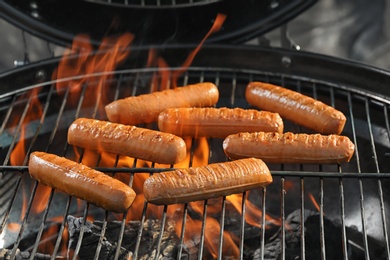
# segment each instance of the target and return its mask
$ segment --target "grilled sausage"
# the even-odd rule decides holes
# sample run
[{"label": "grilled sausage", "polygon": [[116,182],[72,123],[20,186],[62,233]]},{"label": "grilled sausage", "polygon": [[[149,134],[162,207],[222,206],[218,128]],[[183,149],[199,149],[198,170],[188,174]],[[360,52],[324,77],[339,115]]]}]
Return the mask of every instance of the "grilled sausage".
[{"label": "grilled sausage", "polygon": [[272,182],[272,177],[268,168],[262,160],[253,158],[239,160],[221,163],[212,164],[205,166],[195,167],[184,169],[178,169],[171,171],[158,173],[151,176],[144,182],[143,189],[145,198],[149,203],[160,205],[183,203],[199,200],[203,200],[243,192],[247,190],[265,186]]},{"label": "grilled sausage", "polygon": [[109,121],[130,125],[134,125],[144,123],[156,122],[160,112],[168,108],[183,107],[204,107],[216,105],[219,97],[219,93],[218,89],[214,84],[206,82],[207,83],[200,83],[152,93],[129,97],[115,101],[105,106],[105,110]]},{"label": "grilled sausage", "polygon": [[283,122],[279,114],[266,111],[260,111],[252,109],[230,108],[173,108],[165,110],[159,114],[158,122],[158,126],[161,131],[170,133],[184,137],[200,137],[223,138],[231,134],[245,131],[254,132],[258,131],[277,132],[283,132]]},{"label": "grilled sausage", "polygon": [[261,132],[249,133],[240,133],[228,136],[223,143],[223,148],[226,155],[232,159],[237,159],[251,157],[259,158],[268,163],[297,163],[328,164],[345,162],[349,162],[354,153],[354,145],[347,136],[332,135],[310,134],[296,134],[289,132],[282,134]]},{"label": "grilled sausage", "polygon": [[186,156],[186,145],[183,139],[171,134],[153,130],[132,126],[85,118],[79,118],[72,123],[68,130],[68,143],[72,145],[94,150],[123,155],[146,160],[153,162],[167,164],[173,164],[184,160]]},{"label": "grilled sausage", "polygon": [[247,87],[245,95],[248,103],[259,108],[270,111],[279,113],[283,119],[287,119],[298,124],[323,134],[340,134],[345,126],[346,118],[343,113],[330,106],[312,98],[291,90],[282,87],[260,82],[250,82]]},{"label": "grilled sausage", "polygon": [[107,210],[117,212],[124,212],[128,210],[132,204],[136,196],[134,190],[126,184],[101,172],[84,165],[53,154],[42,152],[34,152],[30,155],[28,167],[29,175],[43,184],[59,190],[81,199],[83,199],[93,204],[101,207]]}]

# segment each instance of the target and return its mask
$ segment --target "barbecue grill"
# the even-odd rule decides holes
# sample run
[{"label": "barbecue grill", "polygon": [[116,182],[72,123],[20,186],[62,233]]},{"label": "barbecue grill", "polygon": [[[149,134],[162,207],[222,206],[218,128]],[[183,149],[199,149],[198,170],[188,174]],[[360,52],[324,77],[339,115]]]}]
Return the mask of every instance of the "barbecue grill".
[{"label": "barbecue grill", "polygon": [[[26,65],[0,75],[0,112],[1,172],[0,189],[3,202],[0,207],[0,230],[1,254],[10,258],[49,259],[63,258],[98,259],[208,259],[212,258],[225,259],[389,259],[389,195],[388,187],[390,167],[386,162],[390,153],[390,129],[388,112],[390,101],[390,73],[380,69],[348,61],[306,52],[277,48],[217,44],[203,45],[190,66],[183,69],[184,62],[197,46],[181,44],[157,47],[137,46],[121,50],[127,58],[113,70],[87,72],[59,77],[58,68],[63,57],[49,59]],[[187,139],[190,151],[184,165],[162,165],[116,155],[111,155],[84,150],[68,145],[66,135],[68,126],[78,117],[107,118],[101,108],[104,104],[123,97],[151,92],[169,87],[179,74],[176,85],[182,86],[193,83],[207,81],[214,82],[221,92],[217,107],[235,107],[250,108],[244,97],[246,85],[251,81],[264,81],[295,90],[334,106],[346,115],[347,121],[343,134],[348,136],[357,146],[351,162],[338,165],[315,165],[269,164],[274,180],[268,187],[232,196],[180,205],[156,206],[145,203],[141,195],[130,210],[124,214],[115,214],[51,189],[47,189],[29,177],[27,163],[29,154],[36,150],[51,152],[92,166],[129,184],[139,195],[142,181],[151,174],[179,167],[226,161],[220,139]],[[306,132],[311,131],[285,120],[285,131]],[[81,55],[69,56],[69,64],[75,64]],[[89,57],[99,57],[103,54],[92,52]],[[164,59],[165,66],[161,67],[157,57]],[[156,128],[156,124],[149,124],[144,127]]]}]

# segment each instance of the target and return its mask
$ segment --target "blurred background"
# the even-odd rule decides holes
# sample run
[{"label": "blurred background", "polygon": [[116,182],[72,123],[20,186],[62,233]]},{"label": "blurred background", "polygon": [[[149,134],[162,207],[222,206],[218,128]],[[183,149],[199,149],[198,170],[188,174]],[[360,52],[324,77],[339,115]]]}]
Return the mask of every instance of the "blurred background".
[{"label": "blurred background", "polygon": [[[321,0],[313,6],[288,24],[287,28],[290,39],[303,50],[366,63],[383,69],[390,70],[390,0]],[[64,50],[63,46],[58,46],[23,32],[18,28],[0,18],[0,28],[2,35],[0,39],[1,54],[0,63],[0,73],[24,64],[25,60],[32,62],[62,54]],[[280,46],[280,30],[276,29],[261,37],[254,39],[246,43],[252,45],[267,43],[276,47]]]}]

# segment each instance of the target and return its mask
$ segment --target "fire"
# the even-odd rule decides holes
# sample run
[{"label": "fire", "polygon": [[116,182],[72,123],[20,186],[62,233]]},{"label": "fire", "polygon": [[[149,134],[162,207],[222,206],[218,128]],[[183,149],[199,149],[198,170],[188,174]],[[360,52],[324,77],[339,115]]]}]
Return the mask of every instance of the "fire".
[{"label": "fire", "polygon": [[[69,49],[65,50],[63,57],[52,76],[56,83],[57,94],[61,95],[68,92],[70,97],[67,106],[73,107],[94,107],[103,115],[107,96],[112,78],[112,72],[131,54],[128,48],[134,37],[129,33],[118,37],[104,39],[100,47],[96,50],[91,44],[87,35],[78,35]],[[119,156],[107,153],[87,150],[85,149],[81,152],[75,148],[75,159],[86,165],[93,167],[116,167],[119,171],[113,176],[126,183],[130,183],[137,194],[136,199],[127,214],[127,220],[139,220],[142,216],[143,209],[145,202],[142,192],[143,183],[149,175],[148,173],[129,174],[120,172],[120,168],[127,167],[144,167],[167,168],[174,166],[155,163],[123,156]],[[177,87],[178,78],[186,71],[209,36],[221,29],[226,17],[219,14],[210,30],[201,42],[191,53],[184,62],[180,70],[173,72],[168,69],[169,65],[151,49],[149,53],[148,66],[155,66],[159,68],[151,81],[151,92],[163,90],[172,87]],[[43,110],[38,98],[38,87],[32,95],[32,101],[20,132],[20,140],[13,150],[10,159],[12,165],[26,165],[26,156],[25,133],[28,123],[41,118]],[[197,167],[208,164],[211,153],[207,138],[186,138],[187,149],[187,156],[184,161],[174,165],[175,168]],[[219,244],[221,228],[219,223],[213,216],[208,216],[205,220],[205,244],[207,252],[214,258],[218,256]],[[42,213],[46,208],[52,189],[39,184],[36,191],[32,206],[32,212],[36,214]],[[223,231],[223,237],[222,254],[235,258],[239,258],[239,250],[236,244],[237,238],[230,231]],[[188,217],[186,224],[185,243],[195,243],[202,227],[202,221]],[[59,231],[59,224],[64,220],[60,217],[48,220],[55,223],[42,234],[42,242],[51,240]],[[258,225],[259,221],[255,217],[261,216],[261,211],[248,201],[246,201],[248,216],[246,220],[249,224]],[[147,216],[161,217],[163,207],[148,205],[147,210]],[[184,213],[182,205],[172,205],[168,207],[168,216],[176,216]],[[213,214],[220,210],[220,199],[210,200],[208,212]],[[203,203],[195,202],[189,204],[189,208],[201,215],[203,210]],[[39,250],[43,252],[52,252],[54,244],[43,243],[39,245]],[[239,200],[239,195],[226,198],[234,205],[238,205],[234,200]],[[182,218],[177,218],[177,236],[181,230]],[[12,230],[20,227],[15,223],[9,223],[8,229]],[[66,229],[63,234],[62,241],[67,241],[68,235]],[[78,200],[80,209],[85,203]],[[79,105],[81,93],[83,98]],[[278,222],[269,218],[270,222]],[[123,216],[117,215],[118,220]],[[239,207],[234,206],[241,213]],[[26,205],[22,205],[25,211]],[[92,216],[87,217],[91,220]]]},{"label": "fire", "polygon": [[[83,100],[86,107],[98,104],[98,108],[103,108],[104,99],[109,88],[109,81],[112,77],[112,73],[106,73],[112,71],[128,57],[130,51],[126,50],[131,43],[134,37],[131,33],[127,33],[117,38],[104,38],[99,48],[95,51],[89,40],[89,36],[84,34],[76,36],[70,49],[66,49],[56,71],[53,74],[53,79],[57,80],[56,87],[58,93],[62,93],[66,90],[70,90],[71,96],[76,96],[82,92],[82,88],[87,83],[93,88],[87,88],[85,95],[88,99]],[[71,97],[71,101],[75,102],[79,99]],[[62,79],[72,79],[70,80],[60,80]],[[77,105],[73,102],[72,106]],[[94,77],[89,76],[94,75]]]},{"label": "fire", "polygon": [[[245,221],[249,224],[256,227],[261,227],[261,219],[263,215],[263,212],[252,203],[248,198],[249,192],[246,192],[247,196],[245,201],[246,213],[245,217]],[[227,201],[229,201],[240,214],[242,214],[242,194],[234,194],[226,197]],[[279,226],[281,225],[281,221],[278,219],[272,217],[268,214],[266,214],[265,217],[266,222],[274,225]],[[267,225],[266,224],[265,228],[269,228],[271,226]]]},{"label": "fire", "polygon": [[226,15],[222,14],[218,14],[215,20],[213,25],[209,31],[205,36],[198,46],[193,50],[182,65],[180,70],[176,71],[173,75],[173,83],[175,88],[176,86],[177,80],[180,76],[182,73],[186,71],[193,61],[195,57],[200,50],[206,40],[214,33],[219,31],[222,27],[226,18]]},{"label": "fire", "polygon": [[313,204],[314,206],[317,210],[318,211],[320,211],[320,207],[318,203],[314,197],[310,192],[308,195],[310,200]]}]

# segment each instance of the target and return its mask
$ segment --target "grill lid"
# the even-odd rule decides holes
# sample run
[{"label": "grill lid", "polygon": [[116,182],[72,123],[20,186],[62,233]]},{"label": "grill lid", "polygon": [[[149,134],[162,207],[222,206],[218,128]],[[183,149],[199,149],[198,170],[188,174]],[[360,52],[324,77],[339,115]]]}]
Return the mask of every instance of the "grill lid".
[{"label": "grill lid", "polygon": [[0,5],[0,15],[17,26],[41,38],[57,44],[64,45],[71,43],[75,35],[82,34],[89,34],[94,45],[99,45],[103,37],[119,35],[130,31],[135,37],[133,44],[140,45],[183,43],[198,43],[206,34],[211,27],[218,13],[226,14],[227,18],[221,30],[210,37],[207,42],[241,43],[267,32],[287,22],[314,4],[318,0],[269,0],[265,1],[251,0],[225,0],[221,1],[209,0],[136,0],[109,1],[105,0],[65,1],[41,0],[28,1],[22,0],[1,0]]}]

